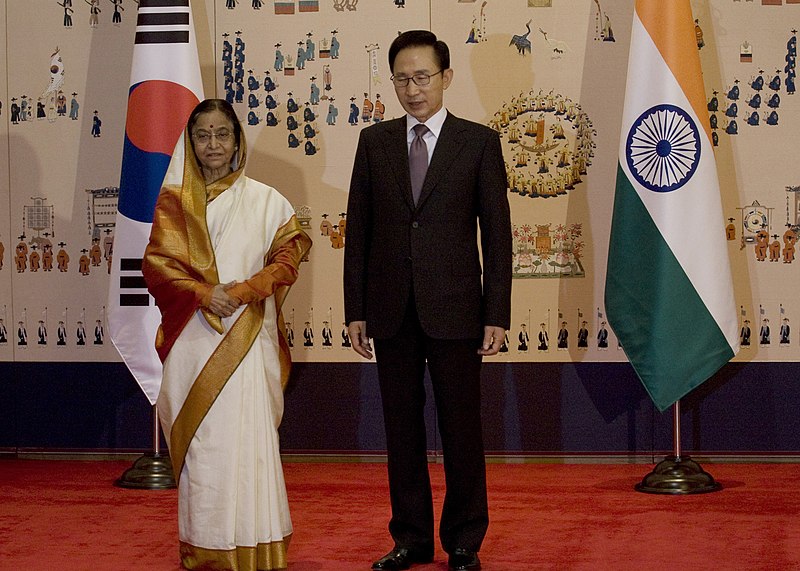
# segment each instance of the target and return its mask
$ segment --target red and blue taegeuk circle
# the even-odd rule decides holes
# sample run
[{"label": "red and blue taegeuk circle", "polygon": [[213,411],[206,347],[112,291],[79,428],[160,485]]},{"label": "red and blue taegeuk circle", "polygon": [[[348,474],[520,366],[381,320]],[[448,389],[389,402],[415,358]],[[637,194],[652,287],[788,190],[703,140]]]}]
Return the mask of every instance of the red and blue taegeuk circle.
[{"label": "red and blue taegeuk circle", "polygon": [[155,204],[176,143],[191,112],[198,103],[198,97],[187,88],[177,83],[161,80],[148,80],[132,86],[129,93],[118,207],[119,212],[128,218],[146,223],[151,223]]}]

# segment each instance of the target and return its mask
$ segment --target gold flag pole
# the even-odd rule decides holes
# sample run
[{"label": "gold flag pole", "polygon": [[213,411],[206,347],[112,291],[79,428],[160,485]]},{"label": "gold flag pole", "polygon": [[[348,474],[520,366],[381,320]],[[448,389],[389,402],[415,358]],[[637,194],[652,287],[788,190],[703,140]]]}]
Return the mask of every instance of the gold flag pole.
[{"label": "gold flag pole", "polygon": [[157,406],[153,405],[152,409],[153,413],[153,447],[152,452],[146,453],[135,461],[113,484],[118,487],[136,489],[170,489],[176,487],[171,460],[168,454],[162,456],[160,442],[160,424]]},{"label": "gold flag pole", "polygon": [[680,399],[673,406],[673,455],[665,458],[635,487],[636,491],[645,493],[678,495],[704,493],[721,490],[722,486],[696,462],[690,458],[682,455],[681,444]]}]

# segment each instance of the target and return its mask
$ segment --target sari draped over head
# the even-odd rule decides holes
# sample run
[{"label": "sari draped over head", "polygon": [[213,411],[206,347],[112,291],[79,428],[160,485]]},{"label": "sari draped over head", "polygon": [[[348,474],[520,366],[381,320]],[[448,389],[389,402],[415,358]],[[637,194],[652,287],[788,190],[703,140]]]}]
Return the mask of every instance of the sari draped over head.
[{"label": "sari draped over head", "polygon": [[[155,346],[165,368],[157,405],[179,487],[179,527],[181,562],[186,569],[270,570],[287,568],[286,552],[292,529],[282,471],[277,430],[283,413],[283,392],[291,363],[280,308],[312,242],[300,227],[290,203],[273,188],[245,177],[246,145],[243,132],[231,174],[207,185],[186,131],[175,149],[156,207],[150,239],[143,261],[143,275],[162,315]],[[225,290],[242,304],[233,315],[224,319],[207,309],[215,285],[235,283]]]}]

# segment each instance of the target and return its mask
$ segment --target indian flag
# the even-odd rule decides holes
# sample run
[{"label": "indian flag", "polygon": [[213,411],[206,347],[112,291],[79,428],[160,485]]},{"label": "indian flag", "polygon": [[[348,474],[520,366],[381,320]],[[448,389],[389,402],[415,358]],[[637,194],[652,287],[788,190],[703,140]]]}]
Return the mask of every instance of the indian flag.
[{"label": "indian flag", "polygon": [[606,281],[605,302],[608,319],[626,354],[656,406],[663,411],[714,374],[739,351],[738,328],[719,188],[702,76],[689,0],[637,0],[634,12]]}]

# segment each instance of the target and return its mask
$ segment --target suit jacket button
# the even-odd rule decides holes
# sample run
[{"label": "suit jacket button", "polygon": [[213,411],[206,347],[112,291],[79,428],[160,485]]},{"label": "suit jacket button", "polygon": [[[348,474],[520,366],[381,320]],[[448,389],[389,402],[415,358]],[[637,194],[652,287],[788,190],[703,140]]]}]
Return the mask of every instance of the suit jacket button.
[{"label": "suit jacket button", "polygon": [[412,222],[412,228],[414,228],[415,229],[419,227],[419,223],[417,221],[413,221],[415,222]]}]

